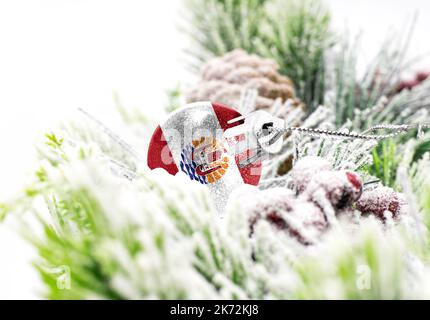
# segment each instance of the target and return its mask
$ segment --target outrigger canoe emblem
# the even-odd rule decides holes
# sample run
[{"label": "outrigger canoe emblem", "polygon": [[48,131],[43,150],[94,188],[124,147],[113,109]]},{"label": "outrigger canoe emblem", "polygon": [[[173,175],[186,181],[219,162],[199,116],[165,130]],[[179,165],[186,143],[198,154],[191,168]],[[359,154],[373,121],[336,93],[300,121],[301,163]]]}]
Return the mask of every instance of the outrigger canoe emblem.
[{"label": "outrigger canoe emblem", "polygon": [[203,137],[192,141],[192,145],[184,149],[182,153],[181,169],[193,180],[197,180],[204,184],[213,183],[220,179],[226,172],[229,166],[229,158],[226,153],[227,151],[222,144],[214,138],[210,137]]}]

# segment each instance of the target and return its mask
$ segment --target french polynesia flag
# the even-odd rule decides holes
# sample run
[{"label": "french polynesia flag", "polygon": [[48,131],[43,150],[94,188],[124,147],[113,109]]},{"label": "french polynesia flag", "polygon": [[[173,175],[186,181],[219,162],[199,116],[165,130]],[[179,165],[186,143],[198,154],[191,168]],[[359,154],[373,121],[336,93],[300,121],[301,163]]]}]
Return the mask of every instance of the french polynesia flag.
[{"label": "french polynesia flag", "polygon": [[241,116],[240,112],[217,103],[205,102],[195,102],[187,105],[171,113],[165,122],[159,125],[153,134],[148,148],[147,163],[150,169],[162,168],[174,176],[180,171],[188,175],[193,182],[207,185],[209,189],[218,211],[223,211],[230,194],[234,189],[243,184],[257,185],[260,179],[261,171],[261,162],[257,161],[243,168],[238,165],[241,160],[252,155],[253,150],[246,145],[246,138],[244,134],[228,139],[223,135],[225,131],[239,125],[243,124],[243,120],[229,124],[228,121]]}]

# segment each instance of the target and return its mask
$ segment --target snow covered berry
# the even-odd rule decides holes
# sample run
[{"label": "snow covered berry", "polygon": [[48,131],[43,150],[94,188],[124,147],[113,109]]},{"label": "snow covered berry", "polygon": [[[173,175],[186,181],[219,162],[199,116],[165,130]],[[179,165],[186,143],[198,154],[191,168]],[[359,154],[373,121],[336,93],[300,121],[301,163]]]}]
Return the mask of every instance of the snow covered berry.
[{"label": "snow covered berry", "polygon": [[258,222],[262,220],[266,221],[277,230],[285,232],[291,237],[295,239],[302,244],[306,245],[311,244],[313,239],[317,238],[327,227],[327,223],[324,215],[320,209],[312,203],[301,199],[297,199],[291,191],[285,188],[273,188],[261,192],[247,203],[248,212],[250,216],[250,234],[252,235]]},{"label": "snow covered berry", "polygon": [[328,171],[332,169],[332,167],[329,161],[321,157],[313,156],[307,156],[300,159],[294,166],[291,172],[291,176],[295,187],[298,192],[303,192],[311,180],[322,171]]},{"label": "snow covered berry", "polygon": [[325,197],[335,209],[343,209],[349,206],[354,202],[358,200],[362,192],[362,183],[360,177],[354,172],[341,170],[343,171],[324,171],[316,173],[309,183],[303,194],[304,198],[314,202],[321,206],[322,201],[321,201],[320,197]]},{"label": "snow covered berry", "polygon": [[267,213],[277,209],[289,211],[292,210],[293,205],[296,198],[293,192],[289,189],[281,187],[277,187],[268,189],[250,192],[241,196],[240,201],[243,205],[246,211],[249,212]]},{"label": "snow covered berry", "polygon": [[378,187],[374,189],[364,192],[356,204],[357,208],[364,216],[373,215],[384,221],[387,219],[386,214],[391,215],[391,217],[395,219],[399,217],[402,209],[406,203],[402,194],[395,192],[392,188],[386,187]]},{"label": "snow covered berry", "polygon": [[417,73],[416,73],[414,77],[415,78],[405,79],[399,82],[397,86],[395,91],[397,92],[401,92],[403,90],[410,90],[421,84],[423,82],[430,76],[430,72],[426,71],[421,71]]}]

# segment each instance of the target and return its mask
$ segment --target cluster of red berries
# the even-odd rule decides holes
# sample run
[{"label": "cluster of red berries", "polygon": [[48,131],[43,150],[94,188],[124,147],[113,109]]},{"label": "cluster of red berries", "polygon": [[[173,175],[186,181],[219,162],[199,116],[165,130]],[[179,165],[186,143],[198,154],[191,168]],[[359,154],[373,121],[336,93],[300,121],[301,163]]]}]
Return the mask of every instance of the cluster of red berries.
[{"label": "cluster of red berries", "polygon": [[359,175],[351,171],[337,171],[333,170],[331,164],[323,158],[310,156],[304,158],[297,162],[291,173],[294,185],[300,197],[302,197],[321,206],[321,197],[325,197],[335,209],[343,209],[349,206],[359,198],[362,192],[362,183]]},{"label": "cluster of red berries", "polygon": [[430,72],[421,71],[417,73],[416,73],[414,77],[415,78],[407,79],[403,80],[399,82],[396,88],[396,92],[399,92],[406,89],[410,90],[417,86],[427,79],[430,75]]},{"label": "cluster of red berries", "polygon": [[363,216],[372,215],[384,222],[388,216],[394,219],[398,218],[401,211],[405,204],[402,195],[387,187],[380,187],[363,192],[363,184],[359,175],[355,172],[344,170],[333,170],[331,164],[325,159],[318,157],[305,157],[298,161],[291,172],[292,181],[296,192],[286,188],[274,188],[262,191],[259,195],[253,198],[249,206],[251,212],[250,231],[252,236],[256,224],[262,219],[267,221],[277,230],[281,230],[305,245],[310,244],[327,230],[329,226],[329,220],[327,216],[328,209],[338,215],[358,211]]}]

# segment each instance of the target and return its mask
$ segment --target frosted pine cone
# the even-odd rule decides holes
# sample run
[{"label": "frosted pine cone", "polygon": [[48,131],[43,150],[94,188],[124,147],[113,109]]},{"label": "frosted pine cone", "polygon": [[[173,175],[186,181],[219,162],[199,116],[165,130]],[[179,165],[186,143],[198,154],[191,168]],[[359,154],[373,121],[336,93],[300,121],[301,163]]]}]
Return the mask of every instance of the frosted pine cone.
[{"label": "frosted pine cone", "polygon": [[406,204],[402,194],[396,192],[392,189],[388,187],[378,187],[374,189],[366,192],[360,197],[357,203],[357,208],[362,214],[366,216],[370,215],[374,215],[383,221],[387,220],[386,219],[386,214],[392,215],[390,216],[395,219],[399,217],[400,213]]},{"label": "frosted pine cone", "polygon": [[275,61],[270,59],[264,59],[256,55],[250,55],[241,49],[237,49],[225,55],[211,60],[203,66],[201,80],[188,94],[186,98],[188,102],[193,102],[207,100],[222,103],[234,107],[238,107],[242,91],[251,87],[258,91],[258,96],[256,102],[256,109],[266,109],[271,108],[276,98],[280,98],[284,102],[288,99],[292,99],[295,101],[294,105],[300,105],[299,101],[295,99],[295,95],[292,81],[288,78],[278,73],[278,67]]}]

